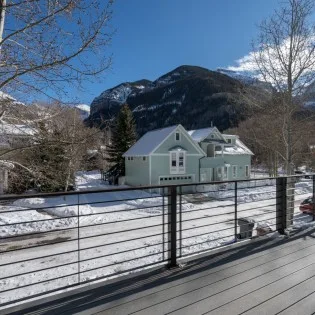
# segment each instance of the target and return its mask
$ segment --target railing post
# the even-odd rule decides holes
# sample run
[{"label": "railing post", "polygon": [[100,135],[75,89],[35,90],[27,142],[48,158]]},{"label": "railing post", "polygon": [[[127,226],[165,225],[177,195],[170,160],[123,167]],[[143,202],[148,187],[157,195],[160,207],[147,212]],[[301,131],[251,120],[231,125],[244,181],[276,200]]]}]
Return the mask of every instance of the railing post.
[{"label": "railing post", "polygon": [[287,227],[287,178],[285,177],[280,177],[276,179],[276,228],[277,230],[280,234],[284,234]]},{"label": "railing post", "polygon": [[313,221],[315,221],[315,175],[312,176],[313,188],[313,195],[312,197],[313,207],[312,211],[313,209]]},{"label": "railing post", "polygon": [[170,261],[169,266],[169,268],[173,268],[177,266],[177,186],[168,187],[168,242],[168,253]]},{"label": "railing post", "polygon": [[234,222],[235,220],[234,226],[235,242],[236,242],[238,238],[237,231],[237,227],[238,223],[237,220],[238,220],[237,215],[237,192],[238,186],[236,180],[234,183],[235,188],[234,195],[234,204],[235,202],[234,209],[235,213],[234,214]]},{"label": "railing post", "polygon": [[80,208],[80,196],[78,193],[77,198],[77,227],[78,249],[78,253],[77,257],[78,261],[78,283],[82,282],[80,281],[80,275],[80,212],[79,214]]}]

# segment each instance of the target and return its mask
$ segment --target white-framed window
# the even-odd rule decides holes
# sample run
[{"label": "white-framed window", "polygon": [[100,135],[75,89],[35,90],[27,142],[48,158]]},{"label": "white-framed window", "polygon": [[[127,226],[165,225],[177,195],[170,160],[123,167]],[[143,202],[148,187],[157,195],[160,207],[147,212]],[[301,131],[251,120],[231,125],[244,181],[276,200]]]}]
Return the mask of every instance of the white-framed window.
[{"label": "white-framed window", "polygon": [[227,139],[227,143],[231,144],[232,143],[232,139]]},{"label": "white-framed window", "polygon": [[228,178],[228,168],[229,167],[225,166],[223,168],[223,178],[226,179]]},{"label": "white-framed window", "polygon": [[176,141],[180,141],[180,133],[181,132],[177,131],[175,133],[175,139]]},{"label": "white-framed window", "polygon": [[232,174],[233,178],[236,178],[237,176],[237,167],[238,166],[234,165],[232,167]]},{"label": "white-framed window", "polygon": [[218,178],[221,178],[222,176],[222,168],[220,167],[218,168],[217,169],[217,174]]},{"label": "white-framed window", "polygon": [[245,176],[248,177],[249,177],[249,165],[245,165]]},{"label": "white-framed window", "polygon": [[185,152],[170,152],[170,173],[173,174],[184,174],[186,170],[186,156]]}]

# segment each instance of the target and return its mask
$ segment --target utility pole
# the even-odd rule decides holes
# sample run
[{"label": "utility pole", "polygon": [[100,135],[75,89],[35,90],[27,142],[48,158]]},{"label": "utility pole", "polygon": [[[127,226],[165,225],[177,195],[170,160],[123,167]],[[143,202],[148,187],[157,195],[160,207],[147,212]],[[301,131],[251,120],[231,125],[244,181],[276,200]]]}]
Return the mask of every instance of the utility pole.
[{"label": "utility pole", "polygon": [[0,47],[1,49],[1,44],[3,37],[4,28],[5,12],[6,4],[6,0],[0,0]]}]

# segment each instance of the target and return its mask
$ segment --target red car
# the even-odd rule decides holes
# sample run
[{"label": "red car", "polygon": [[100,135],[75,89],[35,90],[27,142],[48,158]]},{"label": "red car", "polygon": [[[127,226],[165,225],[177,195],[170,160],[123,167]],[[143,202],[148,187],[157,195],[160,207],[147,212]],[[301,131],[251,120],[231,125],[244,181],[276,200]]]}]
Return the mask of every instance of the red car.
[{"label": "red car", "polygon": [[315,205],[312,197],[310,197],[306,199],[300,204],[300,211],[304,213],[311,214],[313,214],[313,212],[315,209]]}]

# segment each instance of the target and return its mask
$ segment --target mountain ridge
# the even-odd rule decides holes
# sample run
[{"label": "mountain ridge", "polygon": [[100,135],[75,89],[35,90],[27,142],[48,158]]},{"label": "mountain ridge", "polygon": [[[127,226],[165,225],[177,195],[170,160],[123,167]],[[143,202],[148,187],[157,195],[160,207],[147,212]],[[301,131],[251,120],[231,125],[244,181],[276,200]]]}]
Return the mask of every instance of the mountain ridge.
[{"label": "mountain ridge", "polygon": [[91,115],[87,121],[89,125],[99,126],[102,121],[115,117],[119,110],[121,104],[128,103],[134,115],[137,125],[137,130],[140,136],[147,131],[168,126],[172,124],[180,123],[186,128],[191,129],[207,127],[213,122],[221,130],[236,126],[238,122],[242,119],[242,112],[238,94],[239,89],[245,84],[242,81],[219,71],[214,71],[196,66],[184,65],[176,68],[170,71],[153,81],[145,79],[135,81],[122,83],[110,89],[104,91],[91,102]]}]

